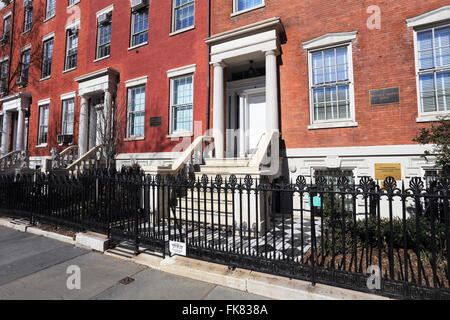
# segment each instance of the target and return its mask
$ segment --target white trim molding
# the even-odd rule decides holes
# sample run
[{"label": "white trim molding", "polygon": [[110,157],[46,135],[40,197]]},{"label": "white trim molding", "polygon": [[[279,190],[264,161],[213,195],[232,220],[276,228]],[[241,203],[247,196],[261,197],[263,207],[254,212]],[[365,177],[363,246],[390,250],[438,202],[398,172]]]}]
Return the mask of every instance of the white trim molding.
[{"label": "white trim molding", "polygon": [[170,78],[176,77],[182,75],[193,73],[195,73],[196,69],[196,64],[192,64],[192,65],[185,66],[173,69],[167,71],[167,77]]},{"label": "white trim molding", "polygon": [[66,100],[70,99],[75,98],[76,94],[76,91],[72,91],[74,92],[64,93],[66,94],[61,94],[60,99],[62,100]]},{"label": "white trim molding", "polygon": [[114,7],[114,6],[112,3],[111,5],[97,12],[96,15],[97,18],[101,15],[105,13],[107,13],[113,11]]},{"label": "white trim molding", "polygon": [[414,28],[424,26],[430,24],[436,24],[446,20],[450,20],[450,5],[445,6],[411,18],[404,20],[409,28]]},{"label": "white trim molding", "polygon": [[37,102],[38,106],[47,105],[47,104],[49,105],[51,101],[51,99],[49,98],[41,100],[40,100]]},{"label": "white trim molding", "polygon": [[3,16],[3,20],[4,20],[12,15],[12,11],[10,11],[4,15]]},{"label": "white trim molding", "polygon": [[358,31],[350,31],[352,32],[331,33],[325,34],[314,39],[303,42],[302,45],[304,50],[310,50],[323,47],[330,46],[334,46],[343,43],[350,42],[355,39],[356,39]]},{"label": "white trim molding", "polygon": [[[329,33],[303,43],[303,48],[308,52],[308,71],[309,85],[308,89],[309,93],[309,103],[310,121],[308,127],[309,130],[334,128],[357,127],[356,116],[353,68],[353,40],[356,38],[358,31],[350,31],[352,32],[333,33]],[[322,120],[316,120],[314,117],[315,112],[314,107],[314,100],[313,91],[315,87],[313,84],[313,60],[312,55],[316,52],[334,48],[344,47],[345,45],[347,52],[348,79],[345,83],[348,85],[349,103],[349,109],[347,117],[334,119]],[[339,85],[338,80],[335,85]]]},{"label": "white trim molding", "polygon": [[21,48],[21,53],[23,53],[25,51],[30,50],[32,46],[30,42],[29,44],[28,44],[25,46]]},{"label": "white trim molding", "polygon": [[68,29],[70,29],[78,26],[79,28],[80,24],[80,20],[81,22],[80,18],[79,18],[75,20],[65,26],[66,31]]},{"label": "white trim molding", "polygon": [[142,77],[141,77],[125,81],[125,86],[126,88],[133,87],[146,84],[148,80],[148,76],[144,76]]},{"label": "white trim molding", "polygon": [[265,7],[266,6],[265,1],[265,0],[262,1],[262,4],[249,8],[242,10],[237,10],[237,0],[233,0],[233,11],[230,16],[231,17],[233,17],[242,14]]},{"label": "white trim molding", "polygon": [[54,38],[55,34],[55,32],[52,32],[42,37],[42,42],[44,42],[52,38]]}]

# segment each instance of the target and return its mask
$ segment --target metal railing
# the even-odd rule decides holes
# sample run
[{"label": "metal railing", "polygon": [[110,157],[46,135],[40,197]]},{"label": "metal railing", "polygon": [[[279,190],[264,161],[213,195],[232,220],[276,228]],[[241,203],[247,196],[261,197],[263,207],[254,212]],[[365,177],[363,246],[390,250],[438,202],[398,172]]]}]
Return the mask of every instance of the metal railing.
[{"label": "metal railing", "polygon": [[78,159],[78,147],[77,145],[73,145],[66,148],[62,151],[59,153],[55,155],[55,157],[50,160],[51,162],[50,168],[53,169],[65,169],[71,165],[72,163]]},{"label": "metal railing", "polygon": [[17,150],[19,151],[13,151],[0,158],[0,173],[9,173],[13,172],[17,169],[28,167],[28,159],[29,159],[27,151]]},{"label": "metal railing", "polygon": [[[165,255],[169,240],[185,243],[189,257],[278,275],[378,294],[396,298],[423,299],[450,299],[449,276],[450,243],[449,214],[450,181],[444,178],[426,187],[421,178],[413,178],[406,184],[397,182],[390,176],[380,185],[368,177],[358,177],[358,184],[351,184],[347,177],[341,177],[334,183],[319,176],[314,183],[307,183],[307,177],[300,176],[293,182],[286,181],[270,182],[266,179],[242,178],[217,176],[213,179],[204,175],[198,178],[193,175],[146,175],[134,171],[126,172],[86,171],[76,176],[34,175],[12,176],[0,176],[0,210],[3,214],[30,219],[32,223],[41,222],[103,232],[113,239],[133,241],[137,253],[140,245],[147,245]],[[280,198],[291,205],[277,207]]]}]

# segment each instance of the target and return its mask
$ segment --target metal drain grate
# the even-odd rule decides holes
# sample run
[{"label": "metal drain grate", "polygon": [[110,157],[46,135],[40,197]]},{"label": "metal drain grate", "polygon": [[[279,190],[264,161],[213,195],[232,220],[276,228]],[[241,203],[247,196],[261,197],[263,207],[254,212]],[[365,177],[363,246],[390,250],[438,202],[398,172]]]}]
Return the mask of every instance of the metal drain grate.
[{"label": "metal drain grate", "polygon": [[120,284],[127,285],[132,282],[136,280],[130,277],[126,277],[119,281]]}]

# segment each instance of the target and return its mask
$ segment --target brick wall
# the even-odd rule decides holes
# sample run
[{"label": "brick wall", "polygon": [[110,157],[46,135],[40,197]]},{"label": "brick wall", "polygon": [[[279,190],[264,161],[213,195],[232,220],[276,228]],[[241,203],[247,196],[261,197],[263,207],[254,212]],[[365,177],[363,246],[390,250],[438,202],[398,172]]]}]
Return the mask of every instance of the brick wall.
[{"label": "brick wall", "polygon": [[[282,137],[285,141],[287,148],[328,147],[411,144],[419,128],[430,124],[415,123],[418,114],[413,37],[413,31],[408,29],[404,20],[449,4],[449,0],[410,0],[406,1],[364,0],[301,0],[297,1],[275,0],[265,0],[266,7],[232,17],[232,0],[215,0],[213,4],[212,35],[272,17],[280,17],[285,28],[287,41],[282,46],[282,54],[280,58],[280,117]],[[354,31],[358,31],[357,39],[353,44],[353,55],[356,119],[359,127],[311,130],[306,129],[310,121],[307,52],[303,50],[302,43],[327,33]],[[369,90],[391,87],[400,87],[400,103],[383,106],[370,106]],[[370,15],[366,11],[370,5],[378,5],[381,10],[381,30],[368,30],[366,23]]]}]

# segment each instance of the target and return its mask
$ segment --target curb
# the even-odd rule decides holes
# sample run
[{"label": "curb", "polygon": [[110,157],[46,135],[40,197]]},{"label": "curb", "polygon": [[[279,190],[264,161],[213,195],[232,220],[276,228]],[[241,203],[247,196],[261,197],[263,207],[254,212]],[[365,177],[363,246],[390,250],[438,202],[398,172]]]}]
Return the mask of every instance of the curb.
[{"label": "curb", "polygon": [[171,274],[226,287],[277,300],[392,300],[382,296],[337,287],[320,284],[312,286],[311,282],[294,279],[237,268],[231,271],[228,267],[223,265],[180,256],[174,256],[165,258],[159,257],[146,253],[142,253],[137,256],[132,256],[132,250],[121,248],[119,250],[115,249],[107,250],[104,254],[117,258],[142,265]]},{"label": "curb", "polygon": [[0,218],[0,226],[11,228],[16,230],[50,238],[84,248],[102,252],[106,255],[123,260],[146,266],[149,268],[184,277],[226,287],[277,300],[391,300],[391,299],[377,295],[319,284],[312,286],[310,282],[262,273],[238,268],[231,270],[226,266],[181,256],[168,257],[164,259],[147,253],[142,253],[136,256],[133,255],[133,250],[121,247],[107,250],[108,239],[103,235],[90,232],[76,234],[76,241],[70,237],[32,227],[28,225],[15,223],[13,219],[5,218]]}]

